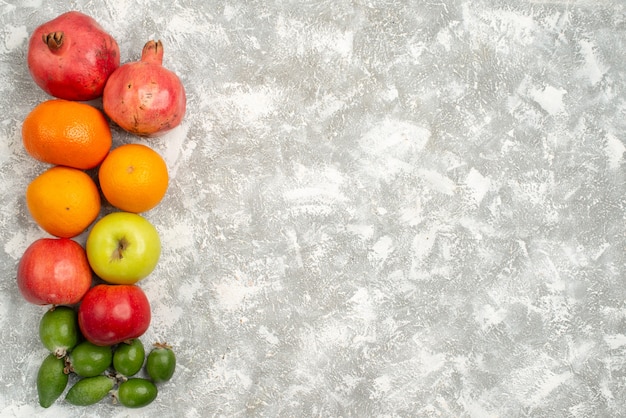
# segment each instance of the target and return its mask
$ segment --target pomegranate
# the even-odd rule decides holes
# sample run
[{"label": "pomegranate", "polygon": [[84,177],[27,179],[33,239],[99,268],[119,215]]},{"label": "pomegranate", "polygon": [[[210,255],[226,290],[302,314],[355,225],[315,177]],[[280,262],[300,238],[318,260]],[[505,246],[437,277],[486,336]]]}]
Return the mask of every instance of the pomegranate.
[{"label": "pomegranate", "polygon": [[105,86],[102,99],[105,113],[117,124],[123,129],[137,135],[150,137],[159,136],[180,124],[186,109],[186,97],[184,87],[176,74],[162,66],[163,54],[163,46],[161,41],[149,40],[143,48],[140,61],[127,63],[121,66],[111,74]]},{"label": "pomegranate", "polygon": [[36,28],[30,38],[27,57],[29,71],[36,84],[52,96],[68,100],[85,101],[95,99],[101,96],[108,77],[120,64],[120,53],[118,43],[93,18],[77,11],[70,11]]}]

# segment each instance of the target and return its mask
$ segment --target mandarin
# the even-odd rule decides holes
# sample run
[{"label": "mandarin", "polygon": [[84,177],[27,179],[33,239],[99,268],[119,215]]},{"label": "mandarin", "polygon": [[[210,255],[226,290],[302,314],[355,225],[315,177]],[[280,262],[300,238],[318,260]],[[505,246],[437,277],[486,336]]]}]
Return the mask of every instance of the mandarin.
[{"label": "mandarin", "polygon": [[98,173],[98,178],[103,195],[111,205],[124,211],[136,213],[144,212],[156,206],[163,198],[167,190],[169,178],[167,166],[163,158],[151,148],[142,144],[133,143],[122,145],[114,149],[109,153],[100,166]]},{"label": "mandarin", "polygon": [[44,230],[52,235],[59,237],[71,238],[81,233],[94,221],[100,212],[101,204],[99,191],[95,183],[90,176],[83,171],[74,168],[62,166],[55,166],[47,170],[34,179],[28,186],[26,190],[26,201],[29,212],[37,224]]},{"label": "mandarin", "polygon": [[59,99],[52,99],[38,104],[26,117],[22,126],[22,134],[23,144],[27,152],[37,160],[54,165],[62,165],[85,170],[96,167],[105,157],[111,148],[112,138],[110,127],[107,120],[102,112],[89,104]]}]

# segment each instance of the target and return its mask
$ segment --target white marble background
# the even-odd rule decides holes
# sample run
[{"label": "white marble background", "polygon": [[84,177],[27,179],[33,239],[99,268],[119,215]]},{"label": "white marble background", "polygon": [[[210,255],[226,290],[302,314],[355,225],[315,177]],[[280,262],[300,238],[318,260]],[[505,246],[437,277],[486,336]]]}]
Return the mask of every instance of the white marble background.
[{"label": "white marble background", "polygon": [[[0,322],[4,358],[0,365],[0,417],[60,416],[237,417],[626,417],[625,147],[626,109],[626,6],[622,0],[321,0],[317,1],[199,0],[78,0],[72,1],[0,0],[0,241]],[[43,233],[28,216],[23,193],[28,182],[47,166],[32,161],[21,147],[21,120],[36,104],[48,98],[30,79],[25,62],[28,35],[36,26],[72,8],[92,15],[119,40],[123,62],[136,59],[147,39],[163,39],[166,66],[179,74],[188,92],[188,112],[182,126],[161,139],[143,141],[114,129],[114,143],[147,142],[165,157],[171,172],[171,185],[162,205],[145,214],[161,232],[165,251],[155,272],[141,284],[153,304],[153,322],[143,341],[163,339],[173,344],[180,360],[174,380],[163,386],[156,402],[138,412],[104,403],[83,409],[60,403],[45,411],[36,404],[35,376],[45,352],[35,330],[44,309],[25,303],[15,285],[15,269],[23,250]]]}]

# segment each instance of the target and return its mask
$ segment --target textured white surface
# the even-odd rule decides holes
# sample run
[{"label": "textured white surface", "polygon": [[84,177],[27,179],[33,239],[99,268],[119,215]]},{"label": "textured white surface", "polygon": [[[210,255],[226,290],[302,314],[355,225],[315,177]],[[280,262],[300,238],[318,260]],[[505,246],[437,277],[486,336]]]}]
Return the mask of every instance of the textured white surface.
[{"label": "textured white surface", "polygon": [[[123,0],[54,2],[17,0],[0,2],[0,191],[3,207],[0,217],[1,259],[0,318],[5,358],[0,364],[0,416],[320,417],[566,417],[623,416],[626,406],[625,164],[626,10],[623,1],[570,0],[308,1]],[[23,192],[29,181],[46,167],[24,154],[19,130],[24,116],[47,96],[32,83],[25,62],[28,34],[39,24],[71,8],[90,13],[119,41],[123,62],[136,59],[147,39],[163,39],[166,65],[179,74],[188,92],[188,112],[183,125],[162,139],[142,141],[115,129],[114,143],[147,142],[165,157],[173,177],[164,203],[145,215],[161,232],[165,249],[157,270],[141,284],[152,301],[154,320],[143,341],[162,339],[174,344],[180,364],[173,381],[163,386],[157,401],[140,412],[106,404],[80,409],[60,403],[45,411],[37,406],[34,380],[44,352],[35,330],[44,308],[29,305],[19,296],[14,279],[18,258],[30,242],[44,235],[27,215]]]}]

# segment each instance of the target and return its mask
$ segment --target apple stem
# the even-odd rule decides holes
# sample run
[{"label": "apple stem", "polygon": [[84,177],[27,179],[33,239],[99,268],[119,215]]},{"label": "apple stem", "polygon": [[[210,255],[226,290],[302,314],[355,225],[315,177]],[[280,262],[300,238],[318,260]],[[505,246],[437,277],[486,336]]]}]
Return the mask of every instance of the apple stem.
[{"label": "apple stem", "polygon": [[125,237],[123,237],[118,241],[118,245],[116,249],[114,251],[111,257],[114,260],[119,260],[123,259],[123,252],[128,248],[129,244],[129,243]]}]

